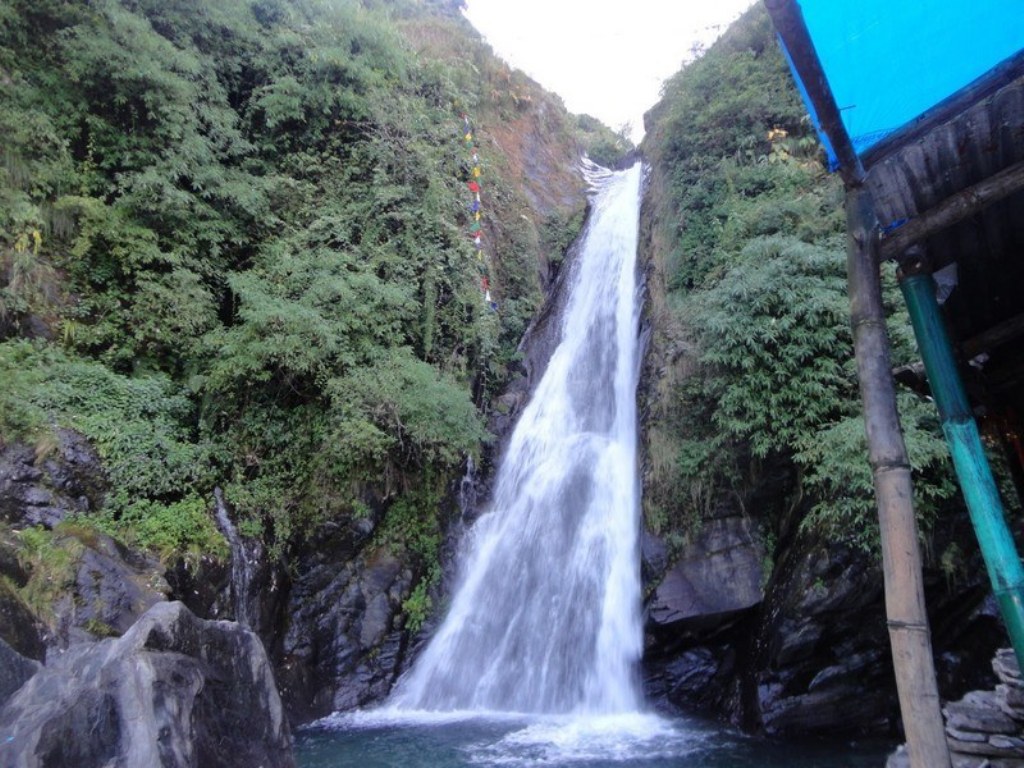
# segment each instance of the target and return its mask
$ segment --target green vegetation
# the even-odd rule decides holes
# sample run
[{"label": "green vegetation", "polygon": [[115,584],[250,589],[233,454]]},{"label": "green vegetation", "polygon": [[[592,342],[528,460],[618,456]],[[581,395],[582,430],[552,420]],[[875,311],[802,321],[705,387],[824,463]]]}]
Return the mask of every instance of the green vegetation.
[{"label": "green vegetation", "polygon": [[212,488],[219,483],[242,518],[241,527],[282,552],[322,520],[384,510],[380,544],[412,552],[423,577],[410,605],[421,622],[436,569],[440,491],[488,438],[482,415],[509,375],[519,337],[542,298],[537,265],[557,260],[582,223],[577,210],[546,209],[530,216],[515,163],[485,149],[492,283],[502,302],[501,313],[488,312],[479,292],[481,265],[468,238],[461,111],[483,125],[546,114],[546,140],[568,148],[598,145],[609,159],[616,141],[611,131],[532,104],[553,98],[494,58],[449,0],[90,0],[9,0],[0,10],[0,443],[28,441],[43,455],[57,446],[56,428],[71,427],[86,435],[103,458],[110,490],[94,524],[164,555],[225,551],[210,517]]},{"label": "green vegetation", "polygon": [[[797,512],[803,528],[868,548],[877,536],[848,318],[841,183],[825,173],[818,146],[773,35],[767,13],[758,5],[737,22],[720,42],[668,82],[663,99],[650,116],[654,125],[644,146],[656,168],[656,219],[652,236],[666,291],[653,299],[664,328],[654,350],[672,361],[656,387],[655,413],[648,440],[652,466],[646,513],[651,526],[678,540],[724,498],[740,499],[744,506],[767,474],[781,469],[792,477],[790,500],[779,510],[760,510],[768,538],[777,542],[782,521]],[[933,407],[907,392],[899,401],[916,480],[919,511],[929,520],[955,492]],[[914,359],[912,341],[893,286],[887,286],[896,365]]]},{"label": "green vegetation", "polygon": [[32,527],[18,531],[16,537],[20,546],[19,555],[29,575],[27,583],[21,588],[15,590],[36,613],[47,622],[53,621],[53,606],[58,599],[67,593],[74,580],[76,566],[84,547],[77,538],[39,527]]},{"label": "green vegetation", "polygon": [[616,135],[594,117],[585,114],[577,116],[577,126],[581,134],[581,139],[591,160],[606,167],[614,167],[621,158],[633,148],[632,143],[628,137],[628,126],[624,126]]}]

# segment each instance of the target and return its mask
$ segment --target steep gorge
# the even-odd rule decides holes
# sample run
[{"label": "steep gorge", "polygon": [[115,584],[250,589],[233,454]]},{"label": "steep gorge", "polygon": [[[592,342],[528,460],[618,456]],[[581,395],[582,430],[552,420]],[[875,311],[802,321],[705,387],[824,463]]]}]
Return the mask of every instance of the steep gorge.
[{"label": "steep gorge", "polygon": [[[586,201],[579,163],[584,147],[613,152],[619,139],[605,128],[567,114],[559,99],[495,58],[450,2],[183,2],[12,3],[0,10],[0,96],[4,104],[0,232],[0,488],[3,494],[3,640],[34,658],[94,639],[120,635],[152,603],[177,598],[204,618],[234,617],[229,548],[213,512],[220,500],[241,540],[251,597],[249,623],[266,645],[292,722],[372,701],[387,692],[441,591],[445,538],[460,516],[453,502],[469,456],[486,472],[492,447],[485,420],[507,420],[517,401],[495,398],[523,374],[516,349],[581,224]],[[484,248],[477,252],[470,237],[471,148],[481,170]],[[475,128],[472,148],[462,139],[465,119]],[[498,309],[485,303],[484,277]]]},{"label": "steep gorge", "polygon": [[[445,604],[450,553],[464,522],[456,497],[471,455],[483,497],[496,452],[546,357],[545,302],[559,302],[557,274],[584,217],[583,148],[609,163],[626,149],[612,133],[567,113],[559,100],[495,58],[450,2],[340,2],[335,6],[279,0],[66,3],[36,0],[0,10],[0,121],[4,158],[0,188],[0,574],[0,638],[28,658],[125,631],[151,604],[177,598],[203,619],[234,617],[229,549],[213,517],[217,488],[251,554],[252,626],[265,646],[291,723],[378,701],[387,694]],[[641,387],[645,515],[643,546],[647,626],[644,670],[649,696],[664,709],[699,711],[772,733],[890,733],[897,724],[867,488],[863,478],[843,287],[839,186],[826,175],[763,12],[757,7],[667,85],[642,148],[650,167],[641,225],[649,346]],[[980,681],[999,632],[973,552],[927,408],[908,392],[904,403],[929,518],[929,592],[944,695],[953,697]],[[485,263],[469,242],[462,114],[470,116],[483,168]],[[481,299],[480,276],[488,275],[499,309],[491,313]],[[897,320],[892,330],[903,356],[914,355]]]}]

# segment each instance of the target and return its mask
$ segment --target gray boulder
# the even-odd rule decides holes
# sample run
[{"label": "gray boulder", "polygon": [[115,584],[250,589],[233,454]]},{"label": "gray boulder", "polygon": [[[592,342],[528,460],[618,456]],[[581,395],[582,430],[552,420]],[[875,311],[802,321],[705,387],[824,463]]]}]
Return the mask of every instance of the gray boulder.
[{"label": "gray boulder", "polygon": [[75,646],[55,658],[18,689],[0,712],[0,732],[6,736],[0,746],[0,765],[18,768],[211,768],[234,766],[294,768],[290,733],[263,646],[256,635],[234,623],[200,620],[179,602],[165,602],[154,606],[120,638]]},{"label": "gray boulder", "polygon": [[648,607],[649,620],[655,625],[670,626],[677,632],[696,627],[705,627],[710,623],[720,626],[734,616],[760,603],[764,597],[763,572],[764,548],[754,533],[749,518],[736,516],[705,521],[692,543],[685,547],[681,556],[657,587]]}]

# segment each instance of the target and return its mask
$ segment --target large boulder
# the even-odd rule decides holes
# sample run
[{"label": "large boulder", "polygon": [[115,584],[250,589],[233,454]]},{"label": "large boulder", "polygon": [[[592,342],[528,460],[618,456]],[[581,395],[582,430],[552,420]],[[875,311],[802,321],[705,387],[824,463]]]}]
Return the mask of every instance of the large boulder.
[{"label": "large boulder", "polygon": [[727,623],[731,618],[761,602],[764,597],[764,547],[754,533],[751,520],[745,517],[732,516],[705,521],[691,543],[684,547],[682,554],[657,586],[648,606],[649,621],[657,628],[670,628],[675,632],[684,632],[689,629]]},{"label": "large boulder", "polygon": [[114,766],[126,768],[212,768],[246,765],[267,768],[292,768],[291,737],[266,654],[257,636],[234,623],[199,620],[179,602],[166,602],[155,605],[120,638],[75,646],[55,657],[22,686],[0,711],[0,730],[6,737],[0,745],[0,764],[14,768],[81,768]]},{"label": "large boulder", "polygon": [[750,519],[724,504],[709,519],[703,520],[697,532],[673,559],[665,543],[646,532],[641,541],[644,577],[652,586],[646,607],[645,689],[649,698],[661,709],[709,712],[736,710],[739,693],[737,659],[743,657],[752,619],[764,598],[764,547]]}]

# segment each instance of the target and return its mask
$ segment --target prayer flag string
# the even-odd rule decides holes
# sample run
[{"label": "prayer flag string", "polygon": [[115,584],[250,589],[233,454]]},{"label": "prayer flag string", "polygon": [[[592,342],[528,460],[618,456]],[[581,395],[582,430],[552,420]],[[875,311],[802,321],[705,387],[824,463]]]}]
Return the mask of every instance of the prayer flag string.
[{"label": "prayer flag string", "polygon": [[477,258],[482,275],[481,282],[481,293],[486,304],[493,311],[497,311],[499,305],[492,300],[487,264],[484,256],[483,243],[484,227],[481,197],[481,184],[482,170],[472,122],[466,113],[462,113],[462,136],[465,147],[469,150],[469,170],[466,181],[467,188],[471,194],[468,206],[471,216],[468,233],[472,240],[477,253]]}]

